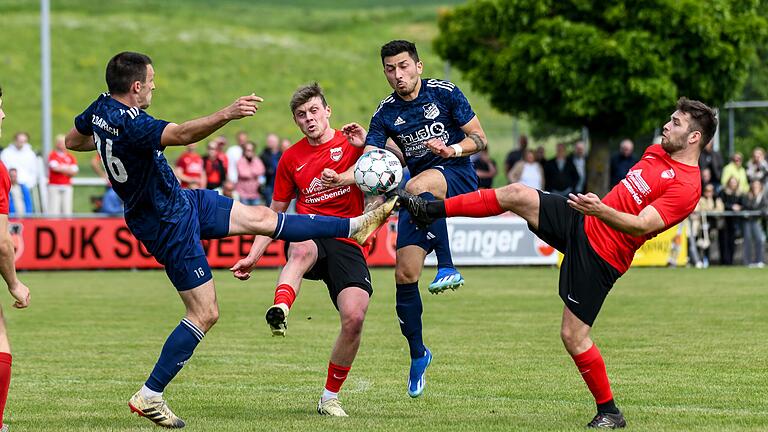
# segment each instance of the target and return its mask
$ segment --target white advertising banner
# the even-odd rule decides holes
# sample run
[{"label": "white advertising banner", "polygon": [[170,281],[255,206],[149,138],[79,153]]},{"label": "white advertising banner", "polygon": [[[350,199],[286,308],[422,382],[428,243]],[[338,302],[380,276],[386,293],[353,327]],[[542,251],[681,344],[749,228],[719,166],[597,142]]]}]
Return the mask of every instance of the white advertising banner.
[{"label": "white advertising banner", "polygon": [[[558,261],[558,254],[556,250],[538,238],[528,229],[527,224],[522,218],[514,216],[499,216],[487,218],[447,218],[447,223],[453,260],[455,265],[556,265]],[[425,261],[426,265],[436,265],[436,256],[432,252]]]}]

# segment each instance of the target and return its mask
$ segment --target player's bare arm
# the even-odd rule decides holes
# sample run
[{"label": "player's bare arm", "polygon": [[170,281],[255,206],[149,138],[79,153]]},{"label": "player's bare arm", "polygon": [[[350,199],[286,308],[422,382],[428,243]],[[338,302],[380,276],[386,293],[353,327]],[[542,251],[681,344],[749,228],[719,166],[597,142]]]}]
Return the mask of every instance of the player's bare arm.
[{"label": "player's bare arm", "polygon": [[487,147],[487,139],[477,116],[475,116],[461,128],[465,134],[465,138],[458,143],[448,146],[440,139],[431,139],[425,144],[433,153],[443,158],[460,157],[468,156],[481,151]]},{"label": "player's bare arm", "polygon": [[7,284],[10,294],[14,297],[15,301],[13,306],[17,308],[25,308],[29,305],[30,299],[30,293],[28,287],[19,280],[15,268],[15,253],[13,243],[8,230],[8,215],[0,214],[0,273]]},{"label": "player's bare arm", "polygon": [[264,100],[260,97],[253,94],[247,96],[243,96],[239,98],[230,105],[210,115],[197,119],[188,121],[181,124],[169,123],[164,130],[161,139],[162,146],[172,146],[187,145],[201,140],[207,137],[231,121],[247,117],[253,116],[259,108],[258,104]]},{"label": "player's bare arm", "polygon": [[[248,280],[257,262],[263,255],[266,249],[273,239],[267,236],[255,236],[254,240],[248,255],[237,262],[230,269],[234,277],[241,280]],[[269,208],[277,212],[285,212],[291,203],[273,200]]]},{"label": "player's bare arm", "polygon": [[569,194],[568,204],[576,210],[586,215],[591,215],[597,217],[612,228],[630,235],[638,237],[659,231],[665,228],[665,223],[656,209],[651,205],[644,208],[638,215],[634,215],[618,211],[604,204],[596,194],[592,193],[585,194]]},{"label": "player's bare arm", "polygon": [[78,132],[76,128],[72,128],[65,138],[65,143],[66,147],[70,150],[77,151],[92,151],[96,149],[96,146],[92,136],[84,135]]}]

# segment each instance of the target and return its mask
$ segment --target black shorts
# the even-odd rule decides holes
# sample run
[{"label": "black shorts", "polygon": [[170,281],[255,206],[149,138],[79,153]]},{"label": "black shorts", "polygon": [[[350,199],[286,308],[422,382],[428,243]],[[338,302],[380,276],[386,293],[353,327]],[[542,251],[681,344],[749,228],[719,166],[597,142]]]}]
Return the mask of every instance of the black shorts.
[{"label": "black shorts", "polygon": [[584,230],[584,215],[569,206],[565,197],[539,191],[540,206],[538,230],[530,229],[541,239],[564,254],[559,276],[559,295],[570,311],[586,324],[592,326],[608,293],[622,274],[597,254],[591,246]]},{"label": "black shorts", "polygon": [[[361,249],[354,245],[330,238],[332,239],[313,239],[318,248],[318,257],[315,265],[302,276],[310,280],[321,280],[325,283],[334,306],[338,309],[337,299],[340,292],[344,289],[350,287],[358,287],[366,291],[370,296],[373,292],[371,277],[366,260]],[[289,243],[285,242],[286,256]]]}]

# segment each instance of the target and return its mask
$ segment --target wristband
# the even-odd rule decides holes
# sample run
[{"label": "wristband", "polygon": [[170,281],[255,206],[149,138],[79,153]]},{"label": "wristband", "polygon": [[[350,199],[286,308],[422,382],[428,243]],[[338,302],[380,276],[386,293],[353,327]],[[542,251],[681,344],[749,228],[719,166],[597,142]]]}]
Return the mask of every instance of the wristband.
[{"label": "wristband", "polygon": [[454,149],[455,153],[454,157],[461,157],[462,155],[463,150],[460,144],[454,144],[450,146],[450,147]]}]

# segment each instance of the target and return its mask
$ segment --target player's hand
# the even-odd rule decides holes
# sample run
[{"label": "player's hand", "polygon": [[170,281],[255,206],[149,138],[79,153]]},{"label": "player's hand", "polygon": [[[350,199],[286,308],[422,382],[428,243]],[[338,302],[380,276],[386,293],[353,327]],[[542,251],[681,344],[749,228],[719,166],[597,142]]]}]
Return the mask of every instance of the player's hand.
[{"label": "player's hand", "polygon": [[324,187],[328,188],[332,188],[342,186],[346,184],[343,176],[332,169],[325,168],[321,175],[321,182]]},{"label": "player's hand", "polygon": [[22,283],[22,282],[18,280],[9,287],[10,294],[14,297],[15,301],[13,307],[21,309],[29,306],[30,300],[30,292],[27,286]]},{"label": "player's hand", "polygon": [[602,209],[603,204],[600,199],[596,194],[590,192],[586,194],[569,194],[568,204],[576,210],[586,215],[599,215]]},{"label": "player's hand", "polygon": [[454,157],[455,151],[452,147],[446,146],[445,142],[441,139],[437,138],[433,138],[426,142],[425,146],[434,154],[439,156],[443,158],[449,158]]},{"label": "player's hand", "polygon": [[263,98],[260,97],[253,94],[247,96],[243,96],[239,98],[231,105],[225,109],[226,118],[230,120],[235,120],[254,115],[259,108],[258,103],[263,102]]},{"label": "player's hand", "polygon": [[346,137],[350,144],[357,147],[361,147],[365,144],[365,140],[367,136],[367,132],[363,127],[356,123],[350,123],[345,125],[341,128],[342,134]]},{"label": "player's hand", "polygon": [[234,265],[230,269],[234,277],[240,280],[244,281],[249,279],[258,259],[258,258],[247,256],[241,259]]}]

